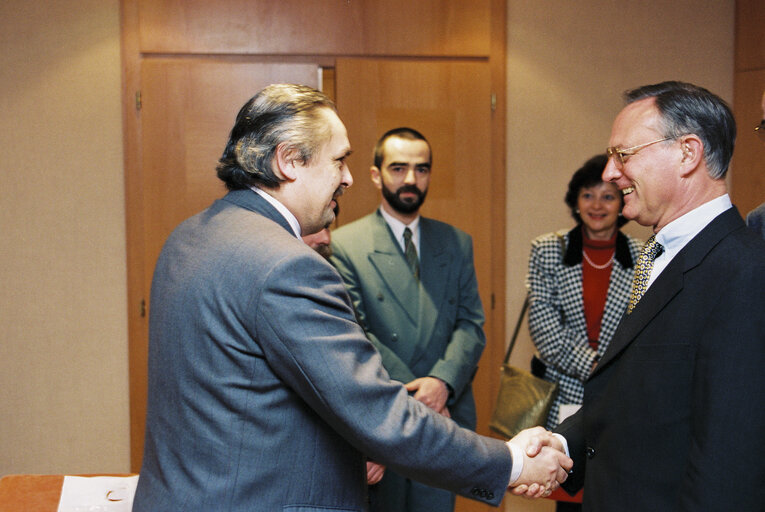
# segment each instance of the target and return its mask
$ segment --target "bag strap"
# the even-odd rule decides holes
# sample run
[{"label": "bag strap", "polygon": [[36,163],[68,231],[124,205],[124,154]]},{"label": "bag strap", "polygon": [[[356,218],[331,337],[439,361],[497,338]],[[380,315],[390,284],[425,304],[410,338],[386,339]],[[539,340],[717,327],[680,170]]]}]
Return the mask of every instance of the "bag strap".
[{"label": "bag strap", "polygon": [[520,314],[516,323],[514,331],[508,348],[504,359],[503,364],[507,364],[509,360],[511,352],[512,352],[523,321],[523,319],[528,308],[529,302],[529,297],[527,293]]}]

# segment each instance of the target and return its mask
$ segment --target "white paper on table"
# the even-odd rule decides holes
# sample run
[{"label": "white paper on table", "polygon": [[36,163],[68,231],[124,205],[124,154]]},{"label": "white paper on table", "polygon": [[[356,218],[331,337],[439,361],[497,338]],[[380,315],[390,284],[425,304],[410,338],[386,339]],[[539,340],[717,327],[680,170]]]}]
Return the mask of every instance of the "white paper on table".
[{"label": "white paper on table", "polygon": [[559,419],[558,424],[562,423],[565,419],[577,412],[581,408],[581,404],[561,404],[559,408]]},{"label": "white paper on table", "polygon": [[111,477],[107,476],[91,477],[67,476],[64,479],[58,508],[58,512],[131,512],[132,505],[138,479],[138,475],[126,477]]}]

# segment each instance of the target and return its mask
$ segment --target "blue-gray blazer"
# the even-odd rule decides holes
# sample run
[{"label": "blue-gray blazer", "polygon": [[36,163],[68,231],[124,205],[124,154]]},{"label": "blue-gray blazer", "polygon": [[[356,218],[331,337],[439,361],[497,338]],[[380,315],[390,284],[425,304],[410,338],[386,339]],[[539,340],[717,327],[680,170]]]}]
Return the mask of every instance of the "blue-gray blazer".
[{"label": "blue-gray blazer", "polygon": [[287,223],[275,209],[251,190],[238,190],[215,202],[210,208],[182,223],[169,237],[158,260],[153,279],[150,306],[149,382],[145,453],[134,504],[134,511],[366,511],[365,454],[408,476],[495,505],[502,500],[513,463],[504,443],[462,429],[411,398],[400,384],[389,380],[379,355],[356,322],[345,287],[336,270],[292,234]]}]

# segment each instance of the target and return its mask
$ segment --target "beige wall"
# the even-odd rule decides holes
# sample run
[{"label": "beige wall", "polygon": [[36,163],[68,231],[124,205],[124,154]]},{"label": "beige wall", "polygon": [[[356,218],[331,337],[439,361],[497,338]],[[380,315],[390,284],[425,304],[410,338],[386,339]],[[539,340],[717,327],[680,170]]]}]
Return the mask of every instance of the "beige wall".
[{"label": "beige wall", "polygon": [[128,409],[125,246],[120,81],[119,0],[4,0],[0,7],[0,284],[0,474],[28,472],[67,473],[128,470]]},{"label": "beige wall", "polygon": [[[590,156],[606,150],[613,118],[622,107],[621,93],[629,88],[665,80],[684,80],[704,86],[732,102],[733,80],[734,0],[709,1],[687,0],[634,2],[626,0],[547,0],[540,2],[509,0],[508,19],[507,236],[507,300],[508,336],[512,331],[525,293],[524,282],[531,239],[540,234],[574,226],[562,200],[571,175]],[[527,330],[523,328],[513,359],[514,364],[528,366],[532,350]],[[519,498],[505,500],[515,510],[552,510],[550,503],[531,504]],[[650,231],[630,222],[624,230],[645,239]]]},{"label": "beige wall", "polygon": [[[127,349],[118,0],[4,0],[0,6],[0,238],[0,274],[4,292],[0,303],[0,474],[27,472],[116,472],[128,470]],[[572,225],[562,201],[568,178],[581,162],[607,145],[611,122],[621,105],[620,91],[633,86],[671,78],[697,82],[731,100],[733,73],[733,0],[701,2],[691,0],[631,2],[624,0],[553,0],[537,3],[509,0],[508,93],[508,326],[511,330],[522,296],[529,240],[538,234]],[[514,360],[527,365],[531,347],[525,336]],[[548,506],[513,502],[514,510],[547,510]],[[645,231],[633,227],[629,230],[643,236]]]}]

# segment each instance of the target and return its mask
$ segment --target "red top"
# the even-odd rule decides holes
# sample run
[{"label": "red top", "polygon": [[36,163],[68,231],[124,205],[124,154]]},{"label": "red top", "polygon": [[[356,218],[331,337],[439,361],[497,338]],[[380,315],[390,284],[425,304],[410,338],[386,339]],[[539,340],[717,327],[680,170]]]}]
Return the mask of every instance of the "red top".
[{"label": "red top", "polygon": [[587,326],[588,338],[591,346],[597,350],[601,324],[607,296],[615,249],[617,232],[608,240],[593,240],[587,237],[583,228],[583,239],[582,282],[584,311]]}]

